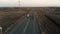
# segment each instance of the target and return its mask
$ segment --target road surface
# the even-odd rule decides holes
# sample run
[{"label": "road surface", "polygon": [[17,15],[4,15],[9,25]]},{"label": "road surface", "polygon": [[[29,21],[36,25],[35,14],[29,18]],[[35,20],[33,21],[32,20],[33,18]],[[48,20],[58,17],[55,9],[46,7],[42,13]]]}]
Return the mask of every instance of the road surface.
[{"label": "road surface", "polygon": [[18,24],[13,27],[15,28],[11,28],[13,29],[5,33],[8,34],[41,34],[40,28],[38,26],[35,14],[34,12],[29,12],[25,18],[17,22]]}]

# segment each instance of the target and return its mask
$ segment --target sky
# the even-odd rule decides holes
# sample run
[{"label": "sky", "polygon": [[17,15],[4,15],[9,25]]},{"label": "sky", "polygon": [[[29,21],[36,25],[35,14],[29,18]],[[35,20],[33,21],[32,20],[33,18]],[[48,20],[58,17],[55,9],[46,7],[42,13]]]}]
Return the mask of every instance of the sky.
[{"label": "sky", "polygon": [[18,4],[18,0],[0,0],[0,7],[17,7],[19,3]]},{"label": "sky", "polygon": [[[60,8],[60,0],[20,0],[20,7],[42,7],[53,6],[57,6],[58,7],[59,6]],[[18,7],[19,5],[19,0],[0,0],[0,7]]]}]

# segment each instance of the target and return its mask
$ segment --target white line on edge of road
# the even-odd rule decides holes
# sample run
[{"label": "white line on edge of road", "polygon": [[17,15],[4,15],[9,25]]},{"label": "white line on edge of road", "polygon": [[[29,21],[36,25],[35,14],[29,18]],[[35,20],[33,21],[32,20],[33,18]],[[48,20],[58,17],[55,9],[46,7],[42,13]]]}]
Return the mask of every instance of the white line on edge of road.
[{"label": "white line on edge of road", "polygon": [[28,20],[26,27],[25,25],[24,32],[25,32],[29,24],[29,22]]}]

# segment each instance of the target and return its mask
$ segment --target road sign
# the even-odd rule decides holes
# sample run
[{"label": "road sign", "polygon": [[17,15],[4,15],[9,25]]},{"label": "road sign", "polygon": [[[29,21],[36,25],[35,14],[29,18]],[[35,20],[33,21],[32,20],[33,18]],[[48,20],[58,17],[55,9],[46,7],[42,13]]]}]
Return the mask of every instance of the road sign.
[{"label": "road sign", "polygon": [[0,34],[2,34],[2,27],[0,27]]}]

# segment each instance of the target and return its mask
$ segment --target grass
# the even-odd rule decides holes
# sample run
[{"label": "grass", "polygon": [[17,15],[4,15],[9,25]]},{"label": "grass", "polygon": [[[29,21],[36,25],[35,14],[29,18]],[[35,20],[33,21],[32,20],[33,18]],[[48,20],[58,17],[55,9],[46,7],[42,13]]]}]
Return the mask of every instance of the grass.
[{"label": "grass", "polygon": [[[7,28],[8,27],[12,24],[13,24],[20,18],[26,14],[29,10],[24,9],[26,10],[19,9],[15,9],[15,8],[9,10],[8,8],[4,10],[0,10],[0,27],[3,27],[3,30],[4,32]],[[1,9],[1,8],[0,7],[0,9]]]},{"label": "grass", "polygon": [[51,14],[60,15],[60,13],[58,12],[53,13]]}]

